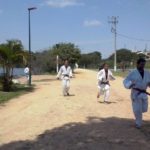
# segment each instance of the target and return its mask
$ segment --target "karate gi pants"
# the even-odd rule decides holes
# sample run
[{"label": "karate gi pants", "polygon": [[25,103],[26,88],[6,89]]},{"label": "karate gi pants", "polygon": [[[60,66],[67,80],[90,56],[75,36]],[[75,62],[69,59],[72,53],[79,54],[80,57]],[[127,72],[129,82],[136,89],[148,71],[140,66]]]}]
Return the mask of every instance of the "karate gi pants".
[{"label": "karate gi pants", "polygon": [[63,95],[65,96],[69,93],[70,85],[70,79],[64,79],[66,78],[62,79],[62,85]]},{"label": "karate gi pants", "polygon": [[135,97],[136,98],[132,98],[132,106],[135,118],[135,122],[137,126],[141,127],[142,125],[142,113],[147,112],[148,108],[148,98],[146,94],[141,93],[140,95]]},{"label": "karate gi pants", "polygon": [[98,86],[100,94],[100,95],[104,95],[104,102],[108,102],[109,101],[110,91],[110,86],[106,84],[103,84]]}]

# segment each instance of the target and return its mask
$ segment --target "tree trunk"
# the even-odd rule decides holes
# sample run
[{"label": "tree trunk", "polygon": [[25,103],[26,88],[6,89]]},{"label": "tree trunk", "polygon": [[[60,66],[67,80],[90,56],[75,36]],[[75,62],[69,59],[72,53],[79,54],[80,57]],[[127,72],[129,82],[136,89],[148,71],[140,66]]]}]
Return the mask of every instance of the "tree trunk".
[{"label": "tree trunk", "polygon": [[3,80],[2,85],[3,83],[3,91],[9,92],[12,88],[12,77],[10,75],[10,68],[8,65],[5,69],[6,72],[4,72]]}]

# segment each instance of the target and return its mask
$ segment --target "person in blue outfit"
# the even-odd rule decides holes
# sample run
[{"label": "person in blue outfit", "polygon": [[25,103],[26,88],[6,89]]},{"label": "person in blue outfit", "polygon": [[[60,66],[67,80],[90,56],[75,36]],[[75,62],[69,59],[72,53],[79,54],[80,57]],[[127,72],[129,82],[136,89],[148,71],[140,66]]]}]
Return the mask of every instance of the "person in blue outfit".
[{"label": "person in blue outfit", "polygon": [[146,60],[143,58],[141,58],[137,60],[137,65],[136,69],[130,72],[128,76],[127,76],[123,82],[125,88],[130,89],[131,89],[131,92],[132,106],[135,118],[135,127],[139,129],[141,128],[142,124],[142,114],[146,112],[147,112],[148,108],[148,93],[146,91],[148,87],[149,85],[150,87],[150,72],[144,69],[145,68]]}]

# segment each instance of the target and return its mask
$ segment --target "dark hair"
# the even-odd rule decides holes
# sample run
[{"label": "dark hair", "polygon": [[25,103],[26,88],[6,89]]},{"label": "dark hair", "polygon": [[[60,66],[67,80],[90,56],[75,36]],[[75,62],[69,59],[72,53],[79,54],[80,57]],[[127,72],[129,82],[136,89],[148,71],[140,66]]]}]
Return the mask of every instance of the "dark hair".
[{"label": "dark hair", "polygon": [[147,61],[143,58],[139,58],[137,61],[137,64],[140,64],[141,62],[145,63]]},{"label": "dark hair", "polygon": [[99,67],[99,71],[105,68],[103,67],[108,63],[104,63]]},{"label": "dark hair", "polygon": [[62,60],[65,61],[63,62],[68,61],[69,63],[69,60],[67,59]]}]

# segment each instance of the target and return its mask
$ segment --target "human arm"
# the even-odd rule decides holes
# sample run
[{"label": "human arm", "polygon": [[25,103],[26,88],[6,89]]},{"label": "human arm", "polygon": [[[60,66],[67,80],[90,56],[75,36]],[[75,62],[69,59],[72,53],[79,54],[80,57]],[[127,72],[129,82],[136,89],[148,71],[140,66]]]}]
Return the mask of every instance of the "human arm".
[{"label": "human arm", "polygon": [[24,73],[27,74],[29,73],[29,68],[26,67],[24,70]]},{"label": "human arm", "polygon": [[131,74],[130,72],[124,80],[123,83],[125,88],[130,89],[135,85],[135,80],[133,78],[134,75],[132,71]]},{"label": "human arm", "polygon": [[109,79],[112,80],[116,80],[112,72],[109,70]]},{"label": "human arm", "polygon": [[58,79],[59,79],[62,73],[62,67],[61,67],[56,77]]},{"label": "human arm", "polygon": [[72,70],[70,66],[69,77],[71,77],[72,79],[73,75]]},{"label": "human arm", "polygon": [[103,79],[103,75],[102,77],[103,73],[101,69],[97,74],[97,79],[99,83],[100,80],[100,83]]}]

